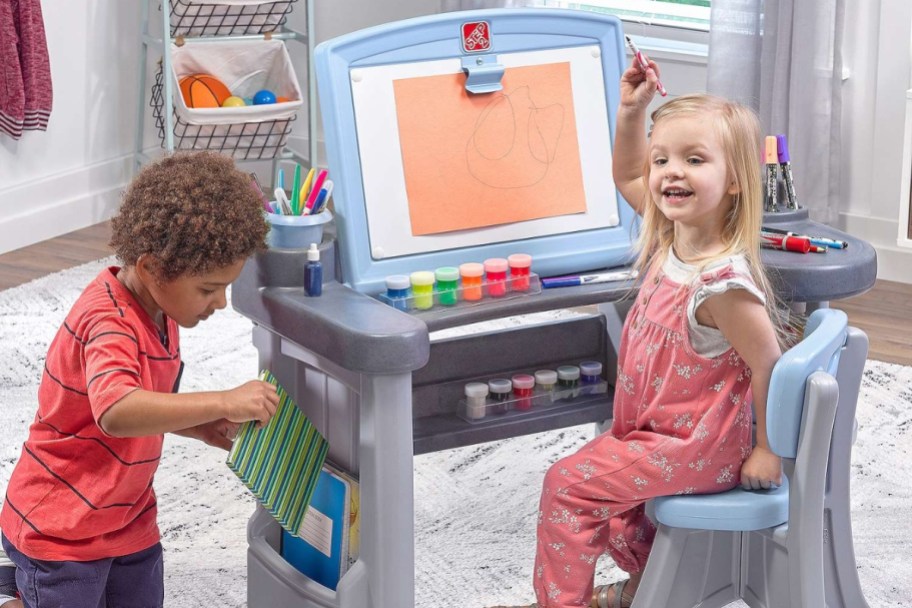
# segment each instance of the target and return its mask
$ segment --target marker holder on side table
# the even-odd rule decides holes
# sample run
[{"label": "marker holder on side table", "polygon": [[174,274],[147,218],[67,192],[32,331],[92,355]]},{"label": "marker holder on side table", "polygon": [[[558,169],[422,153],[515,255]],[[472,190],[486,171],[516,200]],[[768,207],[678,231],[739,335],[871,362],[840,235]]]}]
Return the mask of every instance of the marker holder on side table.
[{"label": "marker holder on side table", "polygon": [[[541,280],[536,273],[521,277],[509,277],[502,281],[482,281],[481,285],[464,286],[461,284],[453,289],[441,290],[435,286],[433,293],[415,293],[410,290],[404,295],[392,297],[385,293],[378,294],[377,298],[384,303],[406,312],[418,312],[435,308],[461,308],[480,305],[493,301],[502,301],[542,293]],[[518,289],[525,285],[527,289]],[[480,297],[474,296],[480,292]]]}]

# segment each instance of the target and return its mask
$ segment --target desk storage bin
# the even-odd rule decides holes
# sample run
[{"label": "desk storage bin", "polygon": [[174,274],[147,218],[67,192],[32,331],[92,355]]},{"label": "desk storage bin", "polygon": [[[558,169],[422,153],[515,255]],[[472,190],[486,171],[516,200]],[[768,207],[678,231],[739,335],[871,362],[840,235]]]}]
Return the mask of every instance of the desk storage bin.
[{"label": "desk storage bin", "polygon": [[286,561],[280,554],[282,528],[268,512],[259,505],[248,522],[247,530],[248,544],[248,590],[247,607],[252,608],[265,608],[301,606],[316,608],[338,608],[342,606],[367,606],[367,577],[363,562],[356,561],[342,577],[335,592],[307,577]]},{"label": "desk storage bin", "polygon": [[260,0],[223,0],[219,2],[201,2],[197,0],[170,0],[170,16],[171,36],[216,36],[258,34],[274,31],[286,22],[288,14],[293,10],[293,5],[297,0],[264,1]]},{"label": "desk storage bin", "polygon": [[[279,40],[241,40],[200,44],[171,45],[171,72],[173,99],[169,100],[174,109],[174,148],[186,150],[216,150],[242,160],[272,159],[281,152],[291,131],[297,112],[303,104],[301,92],[285,44]],[[252,98],[256,92],[265,89],[290,100],[279,103],[228,108],[188,108],[179,87],[180,79],[192,74],[208,74],[217,78],[237,97]],[[165,142],[164,93],[164,73],[159,69],[152,90],[151,103],[160,140]]]}]

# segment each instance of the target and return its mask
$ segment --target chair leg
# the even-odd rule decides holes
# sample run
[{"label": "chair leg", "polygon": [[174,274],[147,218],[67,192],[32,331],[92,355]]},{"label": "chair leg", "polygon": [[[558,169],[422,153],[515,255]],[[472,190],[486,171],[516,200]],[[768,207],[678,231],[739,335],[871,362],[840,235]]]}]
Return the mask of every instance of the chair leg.
[{"label": "chair leg", "polygon": [[694,608],[720,608],[738,599],[738,582],[741,533],[682,529],[659,525],[646,568],[631,608]]}]

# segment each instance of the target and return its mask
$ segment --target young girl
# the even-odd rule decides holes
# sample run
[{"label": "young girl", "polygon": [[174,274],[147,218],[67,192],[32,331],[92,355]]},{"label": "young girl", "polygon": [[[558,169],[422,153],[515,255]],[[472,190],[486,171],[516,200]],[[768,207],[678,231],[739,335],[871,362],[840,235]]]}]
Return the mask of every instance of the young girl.
[{"label": "young girl", "polygon": [[[780,460],[768,447],[765,425],[766,398],[772,369],[781,352],[770,314],[772,297],[759,260],[759,234],[762,220],[758,122],[752,111],[728,101],[704,95],[683,96],[664,105],[652,115],[654,125],[648,142],[645,136],[645,109],[654,96],[658,77],[654,63],[644,72],[635,64],[622,74],[614,157],[614,178],[619,191],[642,217],[638,265],[644,278],[622,332],[612,430],[592,440],[575,454],[556,462],[545,476],[538,519],[537,548],[533,579],[538,608],[631,606],[656,532],[643,509],[646,500],[663,495],[722,492],[740,484],[747,489],[767,488],[780,481]],[[596,559],[607,551],[630,580],[592,590]],[[757,420],[757,443],[751,450],[752,402]]]}]

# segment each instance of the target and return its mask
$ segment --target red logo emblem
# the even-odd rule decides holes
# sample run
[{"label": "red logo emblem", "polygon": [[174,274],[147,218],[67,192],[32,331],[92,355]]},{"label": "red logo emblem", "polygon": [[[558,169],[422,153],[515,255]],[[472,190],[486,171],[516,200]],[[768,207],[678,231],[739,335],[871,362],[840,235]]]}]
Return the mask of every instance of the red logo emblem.
[{"label": "red logo emblem", "polygon": [[491,46],[490,27],[488,22],[483,21],[471,22],[462,24],[462,42],[464,51],[468,53],[482,52],[489,50]]}]

